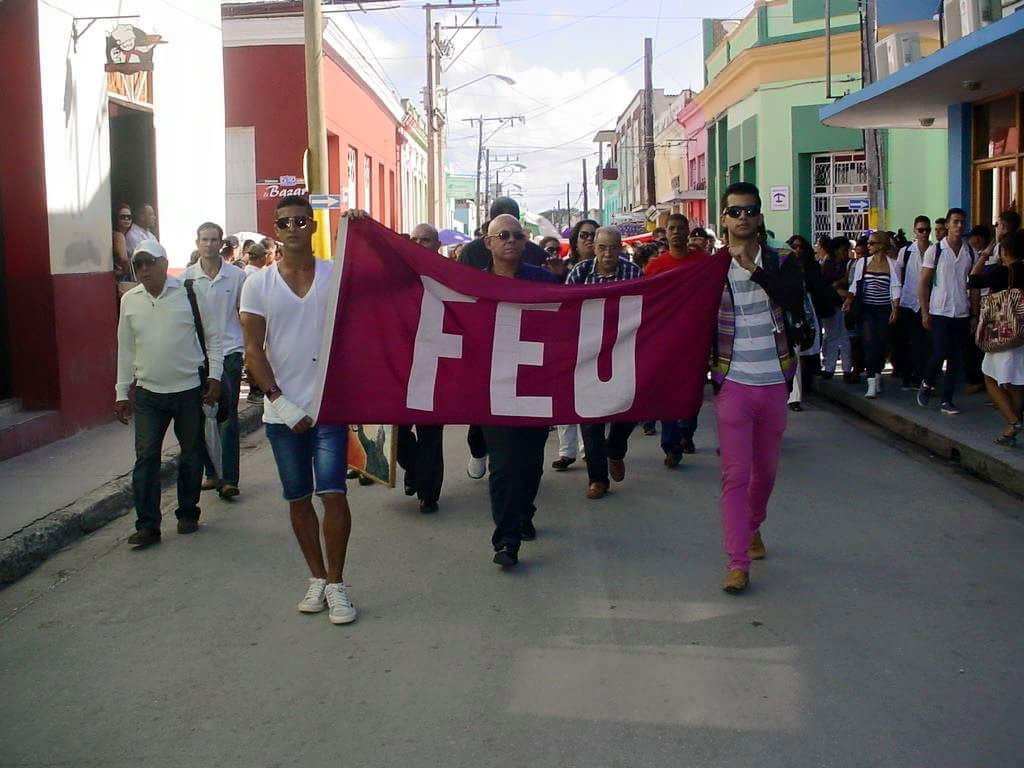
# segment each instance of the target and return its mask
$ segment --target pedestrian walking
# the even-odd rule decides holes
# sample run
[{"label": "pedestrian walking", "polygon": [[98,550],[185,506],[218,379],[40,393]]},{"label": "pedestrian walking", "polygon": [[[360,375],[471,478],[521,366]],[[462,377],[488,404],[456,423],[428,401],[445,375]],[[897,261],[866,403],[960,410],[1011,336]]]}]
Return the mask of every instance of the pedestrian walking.
[{"label": "pedestrian walking", "polygon": [[[492,536],[493,562],[503,567],[517,565],[521,542],[533,540],[537,535],[533,520],[536,510],[534,503],[543,472],[544,448],[549,431],[547,427],[483,426],[482,431],[487,445],[490,471],[489,480],[490,501],[495,528]],[[492,273],[501,277],[539,282],[558,283],[558,279],[546,270],[523,263],[522,259],[526,236],[518,220],[512,215],[500,215],[490,222],[485,240],[492,257]]]},{"label": "pedestrian walking", "polygon": [[[318,227],[307,197],[290,195],[280,199],[275,210],[275,229],[285,245],[282,260],[248,279],[242,289],[241,320],[249,369],[258,386],[265,393],[263,419],[288,507],[292,527],[310,573],[307,589],[297,608],[309,614],[329,609],[329,620],[336,625],[355,622],[357,613],[343,578],[351,527],[351,514],[346,495],[348,428],[343,425],[315,424],[310,416],[321,340],[326,322],[331,262],[314,258],[311,241]],[[321,547],[321,526],[311,499],[315,492],[323,504],[323,543]],[[352,208],[345,216],[360,217],[366,214]]]},{"label": "pedestrian walking", "polygon": [[[669,214],[665,229],[668,246],[668,250],[649,261],[644,270],[645,276],[650,277],[679,268],[684,264],[706,257],[707,252],[695,247],[691,247],[689,243],[690,229],[688,220],[682,213]],[[675,469],[682,461],[683,455],[695,453],[696,449],[693,439],[698,425],[698,413],[690,419],[682,420],[661,420],[661,447],[665,455],[663,464],[670,469]]]},{"label": "pedestrian walking", "polygon": [[[982,364],[986,387],[990,398],[1006,421],[1006,429],[995,439],[998,444],[1010,446],[1015,445],[1022,428],[1022,410],[1024,406],[1024,345],[1019,345],[1005,350],[985,353]],[[993,293],[1015,289],[1024,291],[1024,232],[1015,231],[1003,237],[1000,243],[1000,264],[987,265],[984,257],[979,257],[969,278],[969,287],[973,289],[984,289]]]},{"label": "pedestrian walking", "polygon": [[849,383],[855,380],[853,372],[853,359],[850,335],[847,329],[844,312],[840,311],[847,293],[847,274],[850,261],[849,255],[850,241],[844,237],[828,238],[819,238],[819,246],[825,253],[824,258],[821,262],[821,270],[823,281],[830,289],[831,311],[821,315],[823,331],[822,377],[827,380],[834,376],[837,362],[841,362],[841,368],[844,380]]},{"label": "pedestrian walking", "polygon": [[890,329],[897,321],[902,287],[896,262],[890,255],[891,240],[887,232],[875,231],[868,238],[869,257],[857,261],[854,266],[848,295],[844,302],[844,313],[854,311],[860,318],[865,347],[867,385],[866,398],[876,398],[882,391],[882,371],[889,346]]},{"label": "pedestrian walking", "polygon": [[[404,489],[407,496],[417,496],[421,513],[428,514],[436,512],[442,488],[444,471],[443,452],[443,426],[437,425],[399,426],[397,440],[397,461],[405,471]],[[441,244],[437,230],[429,224],[419,224],[412,231],[410,239],[434,253],[440,253]]]},{"label": "pedestrian walking", "polygon": [[740,593],[749,586],[750,561],[766,555],[760,528],[766,518],[767,507],[774,485],[787,417],[788,384],[795,372],[797,361],[786,332],[785,313],[802,318],[803,294],[799,269],[793,259],[781,260],[777,252],[759,242],[758,230],[763,224],[761,196],[756,186],[745,181],[729,185],[722,198],[722,225],[728,233],[729,244],[724,250],[732,259],[720,306],[711,362],[722,471],[721,513],[728,568],[722,589],[730,593]]},{"label": "pedestrian walking", "polygon": [[[188,534],[198,531],[200,488],[202,477],[203,403],[212,405],[219,400],[223,361],[221,334],[218,319],[201,295],[193,294],[203,330],[198,329],[189,291],[180,280],[167,274],[168,262],[164,247],[154,240],[143,240],[134,247],[131,264],[140,284],[122,296],[118,326],[117,372],[115,414],[124,425],[134,417],[136,459],[132,474],[133,497],[136,514],[136,531],[128,540],[130,545],[139,549],[161,541],[160,481],[161,455],[164,436],[171,423],[180,447],[177,487],[177,533]],[[129,392],[134,384],[134,406]]]},{"label": "pedestrian walking", "polygon": [[902,287],[901,291],[897,323],[893,328],[893,359],[894,375],[900,377],[903,390],[916,390],[920,386],[930,354],[931,341],[921,322],[918,292],[922,259],[930,246],[931,221],[927,216],[919,215],[914,220],[914,240],[899,250],[896,261]]},{"label": "pedestrian walking", "polygon": [[205,477],[202,490],[217,490],[221,499],[230,500],[239,495],[239,468],[240,438],[238,412],[243,363],[244,344],[239,314],[242,287],[246,280],[247,274],[237,266],[224,262],[220,254],[223,246],[223,230],[217,223],[205,222],[197,230],[196,246],[199,253],[199,260],[185,270],[184,277],[186,285],[193,285],[197,293],[203,296],[211,312],[215,315],[222,333],[223,347],[223,366],[222,389],[226,395],[220,402],[228,413],[217,413],[221,450],[219,474],[204,440],[203,446]]},{"label": "pedestrian walking", "polygon": [[[581,425],[589,483],[586,497],[595,500],[604,497],[609,490],[610,480],[621,482],[625,479],[625,458],[628,447],[628,439],[636,426],[636,422],[616,422]],[[622,240],[619,231],[610,227],[601,227],[596,232],[594,248],[595,258],[579,262],[568,275],[567,284],[572,285],[601,284],[642,278],[642,270],[622,255]]]},{"label": "pedestrian walking", "polygon": [[932,353],[927,368],[925,378],[918,392],[918,404],[926,407],[934,393],[935,384],[944,361],[946,365],[939,410],[946,415],[956,415],[960,413],[954,402],[955,386],[963,368],[965,344],[969,341],[970,325],[970,306],[967,285],[969,275],[974,265],[976,254],[964,238],[966,214],[961,208],[951,208],[946,217],[947,235],[927,250],[922,265],[919,292],[923,325],[932,335]]},{"label": "pedestrian walking", "polygon": [[[600,225],[595,220],[583,219],[575,224],[570,232],[568,264],[573,271],[576,265],[593,260],[595,253],[594,246],[596,234]],[[557,429],[558,441],[558,456],[552,464],[552,468],[560,472],[566,471],[581,456],[585,457],[585,446],[580,425],[559,425]]]}]

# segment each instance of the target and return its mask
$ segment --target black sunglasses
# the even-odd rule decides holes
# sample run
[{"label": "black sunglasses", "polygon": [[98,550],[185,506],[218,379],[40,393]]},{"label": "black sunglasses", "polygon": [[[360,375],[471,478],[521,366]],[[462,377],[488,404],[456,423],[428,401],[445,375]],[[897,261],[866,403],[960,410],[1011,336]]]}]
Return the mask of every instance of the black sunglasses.
[{"label": "black sunglasses", "polygon": [[133,218],[132,214],[119,214],[118,218],[124,220],[130,220]]},{"label": "black sunglasses", "polygon": [[578,235],[579,239],[589,240],[593,240],[595,237],[595,233],[590,231],[580,231]]},{"label": "black sunglasses", "polygon": [[744,213],[749,217],[753,218],[761,213],[761,206],[756,204],[743,206],[730,206],[724,209],[723,213],[730,218],[739,219]]},{"label": "black sunglasses", "polygon": [[275,225],[277,229],[284,230],[288,229],[292,224],[299,229],[306,229],[309,225],[311,220],[309,216],[291,216],[289,217],[283,217],[275,219]]},{"label": "black sunglasses", "polygon": [[931,231],[931,227],[918,227],[915,231],[919,233],[927,233]]},{"label": "black sunglasses", "polygon": [[496,237],[503,241],[507,241],[510,239],[514,239],[517,241],[521,241],[525,239],[526,235],[521,231],[512,232],[507,230],[504,230],[493,235],[489,235],[488,237]]},{"label": "black sunglasses", "polygon": [[548,253],[554,255],[558,255],[560,252],[560,248],[557,246],[550,246],[544,249]]}]

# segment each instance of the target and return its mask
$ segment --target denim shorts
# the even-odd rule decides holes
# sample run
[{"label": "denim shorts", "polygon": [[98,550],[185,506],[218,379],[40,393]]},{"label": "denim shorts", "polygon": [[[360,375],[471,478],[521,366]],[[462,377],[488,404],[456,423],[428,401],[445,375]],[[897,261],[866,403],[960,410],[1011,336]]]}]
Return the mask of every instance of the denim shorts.
[{"label": "denim shorts", "polygon": [[284,424],[265,424],[266,433],[271,446],[283,488],[283,494],[286,501],[297,501],[310,497],[314,492],[318,495],[330,493],[346,494],[348,428],[343,426],[316,425],[300,435]]}]

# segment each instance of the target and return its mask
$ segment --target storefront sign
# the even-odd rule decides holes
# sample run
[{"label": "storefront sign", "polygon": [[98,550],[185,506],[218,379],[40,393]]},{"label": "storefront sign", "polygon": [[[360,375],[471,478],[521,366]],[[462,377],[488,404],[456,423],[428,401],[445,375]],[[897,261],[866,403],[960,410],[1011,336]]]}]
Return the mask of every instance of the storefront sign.
[{"label": "storefront sign", "polygon": [[770,211],[790,211],[790,186],[774,186],[770,188]]},{"label": "storefront sign", "polygon": [[151,35],[138,28],[128,24],[118,24],[106,37],[107,56],[106,71],[127,74],[134,74],[140,72],[149,72],[153,70],[153,49],[163,41],[160,35]]},{"label": "storefront sign", "polygon": [[256,183],[257,198],[262,200],[282,198],[291,195],[306,195],[308,192],[305,186],[304,178],[290,175],[283,175],[278,178],[261,181]]}]

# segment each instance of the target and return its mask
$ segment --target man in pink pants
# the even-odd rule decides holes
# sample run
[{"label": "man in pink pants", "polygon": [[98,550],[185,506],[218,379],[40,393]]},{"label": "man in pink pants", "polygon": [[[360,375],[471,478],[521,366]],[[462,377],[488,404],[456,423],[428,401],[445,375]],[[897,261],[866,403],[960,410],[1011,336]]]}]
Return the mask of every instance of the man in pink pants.
[{"label": "man in pink pants", "polygon": [[765,550],[760,531],[774,484],[786,421],[789,386],[798,362],[786,331],[786,317],[803,320],[803,283],[797,263],[762,244],[760,237],[763,222],[760,193],[755,185],[741,181],[728,187],[722,199],[722,224],[728,233],[728,250],[732,259],[719,310],[717,331],[713,344],[711,366],[720,447],[722,476],[721,508],[724,546],[730,562],[722,589],[735,595],[749,587],[750,560],[764,558]]}]

